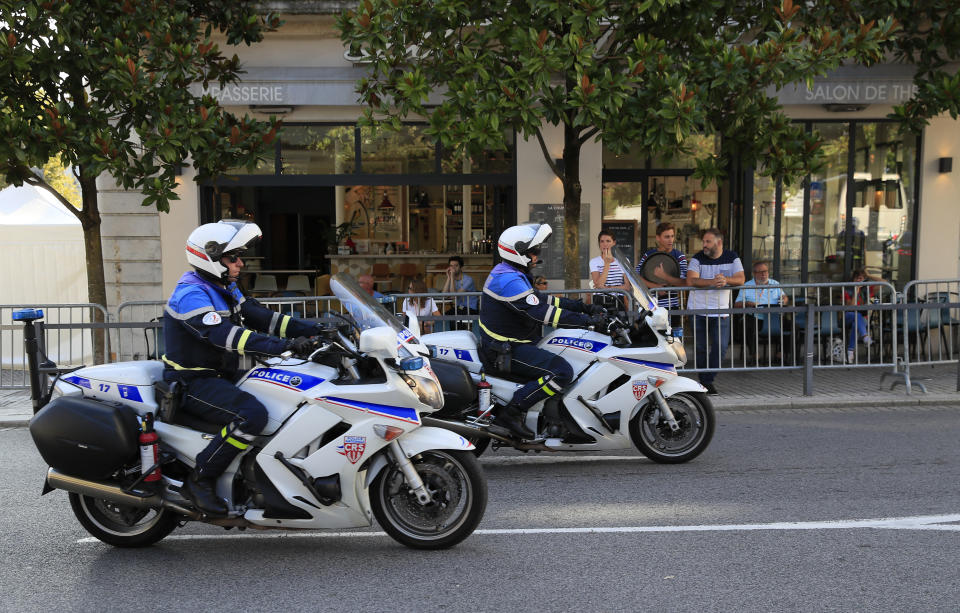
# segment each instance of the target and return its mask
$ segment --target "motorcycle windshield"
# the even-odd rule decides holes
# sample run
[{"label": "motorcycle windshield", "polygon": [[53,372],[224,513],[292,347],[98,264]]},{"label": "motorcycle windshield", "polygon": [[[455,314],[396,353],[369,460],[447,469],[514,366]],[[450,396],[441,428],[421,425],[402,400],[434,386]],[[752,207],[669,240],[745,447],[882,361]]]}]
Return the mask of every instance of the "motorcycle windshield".
[{"label": "motorcycle windshield", "polygon": [[616,245],[612,250],[612,254],[620,266],[625,278],[630,286],[632,295],[641,310],[652,311],[657,307],[657,304],[650,294],[646,285],[636,272],[629,260]]},{"label": "motorcycle windshield", "polygon": [[334,294],[340,301],[344,308],[354,319],[361,330],[377,327],[388,326],[396,331],[400,358],[412,357],[416,355],[429,355],[429,351],[422,345],[420,340],[408,329],[402,323],[396,316],[386,309],[383,305],[362,289],[354,278],[343,273],[338,273],[331,278],[330,287]]}]

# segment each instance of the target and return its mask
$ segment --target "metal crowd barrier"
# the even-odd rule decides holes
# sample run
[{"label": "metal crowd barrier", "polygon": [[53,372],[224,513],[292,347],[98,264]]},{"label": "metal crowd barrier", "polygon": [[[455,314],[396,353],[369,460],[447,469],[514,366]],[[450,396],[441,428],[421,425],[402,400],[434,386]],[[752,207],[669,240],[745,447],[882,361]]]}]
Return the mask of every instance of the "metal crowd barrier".
[{"label": "metal crowd barrier", "polygon": [[[654,297],[676,292],[680,307],[671,311],[672,318],[681,320],[689,360],[683,370],[691,374],[711,370],[738,371],[803,370],[805,395],[813,394],[813,374],[816,369],[887,367],[894,386],[902,382],[911,393],[910,366],[958,362],[958,392],[960,382],[960,279],[912,281],[898,295],[891,284],[883,282],[794,284],[777,285],[788,299],[786,303],[754,307],[736,306],[736,300],[742,289],[764,290],[763,286],[730,288],[732,306],[720,309],[690,309],[689,299],[698,288],[651,288]],[[53,305],[0,305],[0,389],[29,387],[22,326],[12,323],[11,312],[19,308],[44,308],[46,317],[40,327],[43,345],[49,358],[62,366],[95,363],[93,335],[101,333],[106,351],[104,361],[155,359],[162,353],[161,319],[164,301],[139,301],[120,304],[112,318],[102,306],[93,304]],[[440,315],[419,318],[435,331],[457,329],[476,331],[477,313],[468,308],[470,296],[480,298],[481,292],[431,293],[423,294],[387,294],[384,307],[402,318],[405,298],[430,297],[436,301]],[[266,307],[299,317],[322,318],[327,311],[345,311],[335,296],[257,298]],[[719,342],[695,325],[698,316],[714,316],[727,314],[730,333],[720,365],[706,364],[705,353]],[[597,294],[618,294],[633,311],[637,307],[626,292],[582,289],[556,290],[545,293],[578,299],[601,300]],[[844,294],[864,296],[864,305],[845,305]],[[859,333],[865,327],[871,342],[867,345]]]},{"label": "metal crowd barrier", "polygon": [[12,313],[16,310],[27,308],[42,309],[44,313],[44,320],[37,328],[38,338],[46,356],[58,364],[69,365],[89,364],[110,355],[110,339],[107,333],[109,316],[105,308],[91,303],[79,304],[34,304],[0,305],[0,390],[30,387],[27,360],[24,349],[23,324],[12,320]]}]

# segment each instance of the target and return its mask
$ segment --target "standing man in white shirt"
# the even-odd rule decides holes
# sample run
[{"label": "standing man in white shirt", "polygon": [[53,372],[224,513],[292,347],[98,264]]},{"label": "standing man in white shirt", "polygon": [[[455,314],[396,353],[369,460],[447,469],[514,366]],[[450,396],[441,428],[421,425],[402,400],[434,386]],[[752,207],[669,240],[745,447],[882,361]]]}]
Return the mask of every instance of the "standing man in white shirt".
[{"label": "standing man in white shirt", "polygon": [[[688,285],[699,289],[690,293],[688,308],[701,311],[730,308],[731,294],[729,287],[742,285],[745,280],[744,268],[736,252],[723,249],[723,234],[718,228],[711,228],[704,231],[702,238],[703,249],[690,259],[687,274]],[[709,394],[715,396],[718,392],[713,384],[730,342],[730,313],[703,313],[694,315],[694,328],[696,340],[696,367],[712,369],[699,374],[699,378]]]}]

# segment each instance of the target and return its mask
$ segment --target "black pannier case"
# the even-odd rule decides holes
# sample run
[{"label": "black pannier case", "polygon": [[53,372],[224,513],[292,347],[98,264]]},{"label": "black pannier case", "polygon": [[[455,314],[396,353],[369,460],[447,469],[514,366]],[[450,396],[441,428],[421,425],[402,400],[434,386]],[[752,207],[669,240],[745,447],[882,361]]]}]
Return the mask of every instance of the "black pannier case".
[{"label": "black pannier case", "polygon": [[444,397],[444,408],[434,415],[440,416],[458,414],[468,407],[477,403],[477,388],[468,370],[461,364],[431,357],[430,364],[439,381]]},{"label": "black pannier case", "polygon": [[39,452],[49,466],[63,473],[85,479],[104,479],[123,466],[137,461],[139,454],[138,444],[139,420],[132,408],[119,404],[110,404],[77,396],[62,396],[51,402],[35,415],[30,424],[30,431]]}]

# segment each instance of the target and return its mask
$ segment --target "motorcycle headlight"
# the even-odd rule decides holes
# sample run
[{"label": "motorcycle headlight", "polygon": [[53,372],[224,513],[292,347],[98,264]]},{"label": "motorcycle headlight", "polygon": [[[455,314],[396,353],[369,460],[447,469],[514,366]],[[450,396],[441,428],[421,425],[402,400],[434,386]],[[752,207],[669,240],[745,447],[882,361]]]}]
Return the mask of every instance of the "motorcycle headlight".
[{"label": "motorcycle headlight", "polygon": [[416,375],[406,375],[405,379],[410,387],[416,394],[421,403],[426,404],[436,411],[444,407],[444,398],[440,386],[434,379]]},{"label": "motorcycle headlight", "polygon": [[681,339],[676,339],[671,343],[668,344],[673,350],[676,355],[678,362],[681,366],[686,364],[687,358],[684,345]]}]

